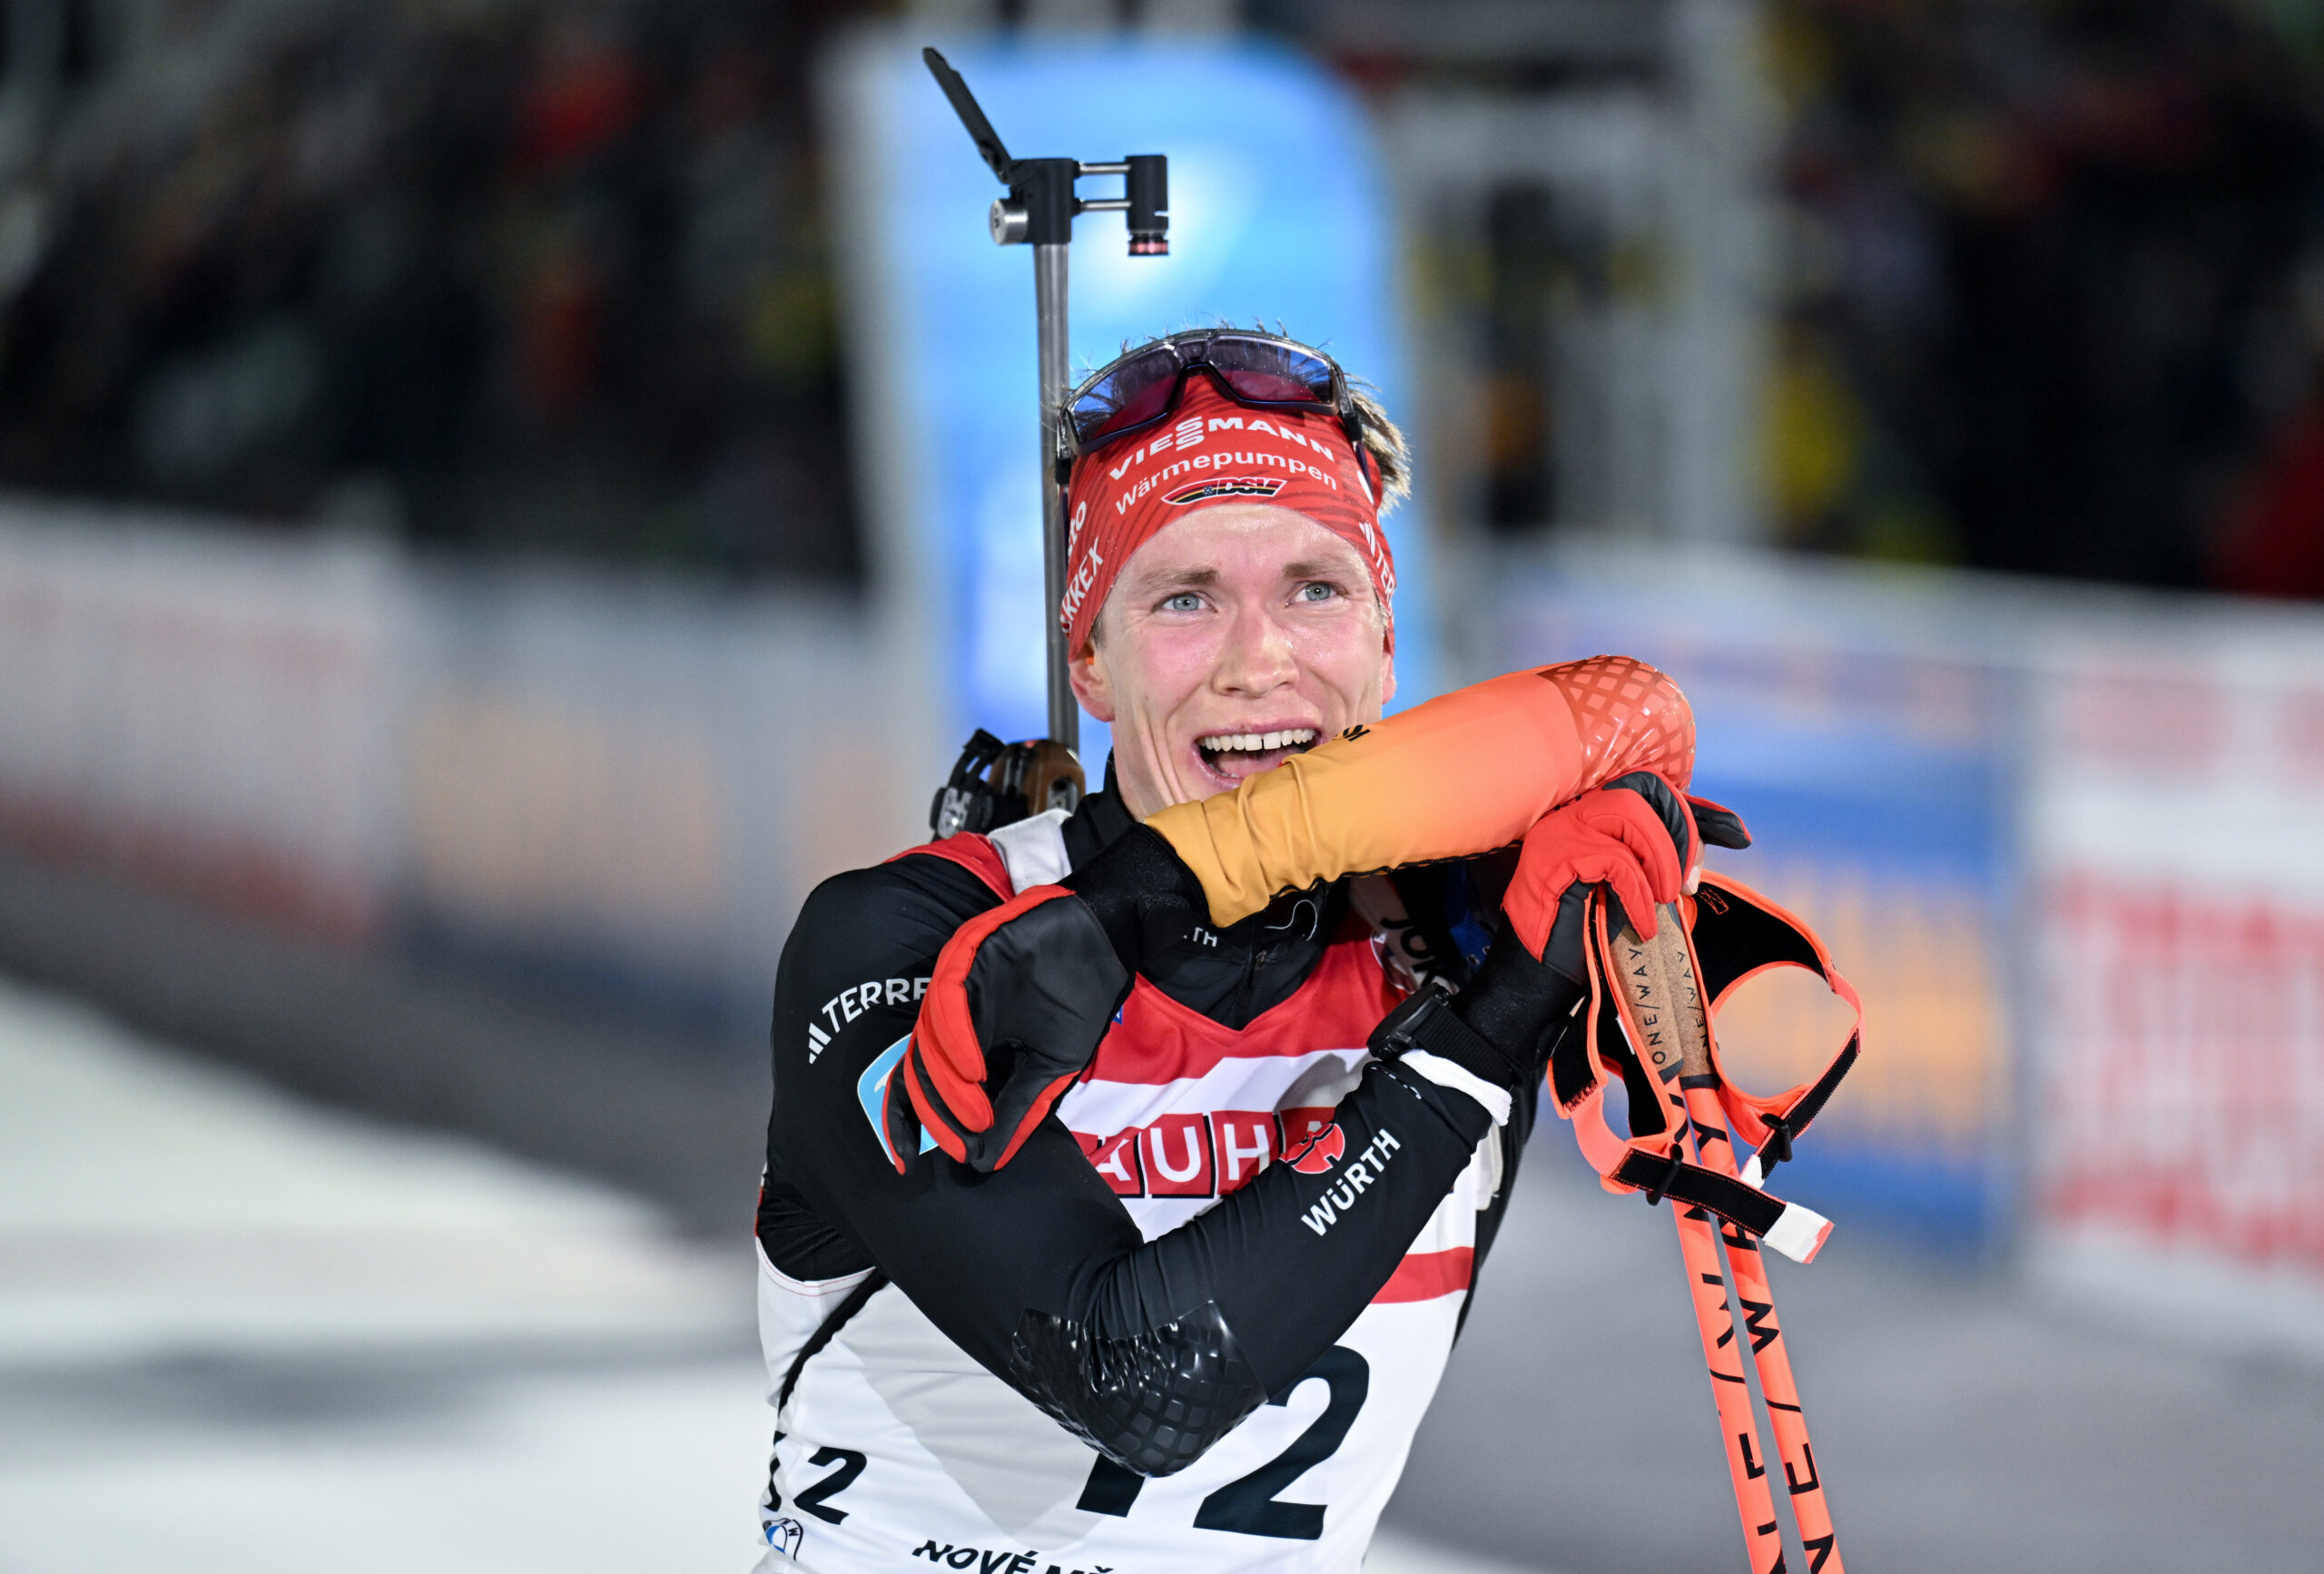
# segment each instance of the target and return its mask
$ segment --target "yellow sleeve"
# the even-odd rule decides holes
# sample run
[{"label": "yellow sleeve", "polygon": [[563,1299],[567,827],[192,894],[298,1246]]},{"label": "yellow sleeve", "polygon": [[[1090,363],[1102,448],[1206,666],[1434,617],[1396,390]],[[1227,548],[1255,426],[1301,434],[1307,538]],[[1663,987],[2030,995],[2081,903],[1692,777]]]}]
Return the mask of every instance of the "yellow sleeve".
[{"label": "yellow sleeve", "polygon": [[1682,791],[1691,777],[1694,733],[1691,712],[1678,687],[1656,669],[1626,657],[1599,656],[1549,668],[1512,673],[1436,698],[1370,726],[1356,728],[1241,784],[1234,792],[1166,809],[1147,821],[1203,882],[1215,922],[1229,924],[1261,910],[1277,894],[1346,875],[1483,852],[1518,840],[1544,812],[1628,770],[1656,770]]}]

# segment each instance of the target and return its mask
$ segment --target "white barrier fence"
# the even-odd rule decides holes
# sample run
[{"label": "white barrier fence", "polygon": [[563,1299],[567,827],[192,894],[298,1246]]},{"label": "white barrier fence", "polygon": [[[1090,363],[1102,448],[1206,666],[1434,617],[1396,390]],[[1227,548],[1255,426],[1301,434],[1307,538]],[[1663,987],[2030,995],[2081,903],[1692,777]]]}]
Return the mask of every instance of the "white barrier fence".
[{"label": "white barrier fence", "polygon": [[15,503],[0,511],[0,810],[15,839],[97,857],[299,925],[351,938],[373,932],[386,916],[396,861],[394,724],[398,679],[414,623],[408,592],[383,553],[338,546],[307,546]]},{"label": "white barrier fence", "polygon": [[736,1030],[763,1024],[777,950],[800,898],[822,874],[885,855],[908,840],[925,794],[898,780],[891,723],[895,690],[863,617],[845,603],[540,568],[433,570],[379,543],[286,537],[20,501],[0,509],[0,823],[16,844],[127,869],[216,904],[359,945],[417,938],[668,999]]},{"label": "white barrier fence", "polygon": [[2324,1360],[2324,631],[2313,615],[2219,606],[2098,620],[2039,642],[2027,841],[2035,889],[2039,1083],[2024,1126],[2038,1199],[2032,1259],[2048,1277],[2112,1307],[2171,1313],[2186,1338],[2288,1349]]}]

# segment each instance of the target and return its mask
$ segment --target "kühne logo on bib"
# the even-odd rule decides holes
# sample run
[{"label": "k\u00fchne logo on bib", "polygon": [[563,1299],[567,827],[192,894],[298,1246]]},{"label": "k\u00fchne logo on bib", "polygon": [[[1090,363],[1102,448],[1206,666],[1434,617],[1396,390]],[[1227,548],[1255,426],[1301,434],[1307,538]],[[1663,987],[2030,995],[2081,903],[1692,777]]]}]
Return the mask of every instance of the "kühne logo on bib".
[{"label": "k\u00fchne logo on bib", "polygon": [[1345,1152],[1345,1139],[1340,1127],[1334,1123],[1315,1135],[1299,1151],[1285,1161],[1295,1171],[1311,1176],[1324,1174]]}]

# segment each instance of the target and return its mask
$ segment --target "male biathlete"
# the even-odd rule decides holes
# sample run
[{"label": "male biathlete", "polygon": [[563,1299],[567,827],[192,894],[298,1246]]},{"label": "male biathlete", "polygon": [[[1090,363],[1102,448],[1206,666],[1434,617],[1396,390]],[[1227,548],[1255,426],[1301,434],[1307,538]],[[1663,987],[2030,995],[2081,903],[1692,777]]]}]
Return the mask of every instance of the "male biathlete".
[{"label": "male biathlete", "polygon": [[1438,1379],[1532,1123],[1543,1066],[1581,998],[1577,899],[1602,880],[1644,929],[1690,878],[1718,819],[1678,795],[1691,768],[1692,723],[1674,688],[1640,664],[1606,657],[1498,679],[1381,721],[1394,687],[1393,565],[1379,515],[1404,489],[1405,448],[1385,416],[1322,353],[1268,335],[1216,330],[1157,340],[1098,372],[1072,400],[1067,626],[1076,694],[1114,733],[1105,785],[1078,807],[935,842],[823,882],[806,902],[780,963],[773,1031],[775,1091],[759,1223],[762,1333],[776,1416],[761,1569],[842,1574],[928,1567],[1039,1574],[1357,1569]]}]

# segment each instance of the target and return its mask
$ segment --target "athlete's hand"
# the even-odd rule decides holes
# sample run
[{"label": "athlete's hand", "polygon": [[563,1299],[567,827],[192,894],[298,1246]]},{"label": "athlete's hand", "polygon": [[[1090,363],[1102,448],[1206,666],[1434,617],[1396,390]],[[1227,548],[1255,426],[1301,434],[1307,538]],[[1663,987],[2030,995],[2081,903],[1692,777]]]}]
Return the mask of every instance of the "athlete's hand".
[{"label": "athlete's hand", "polygon": [[1739,848],[1750,843],[1740,818],[1708,800],[1685,798],[1652,772],[1631,772],[1543,815],[1528,832],[1503,906],[1517,938],[1535,959],[1552,959],[1572,947],[1551,947],[1552,930],[1564,930],[1560,909],[1578,910],[1581,892],[1590,883],[1604,883],[1644,937],[1655,933],[1656,908],[1691,889],[1699,873],[1704,843]]},{"label": "athlete's hand", "polygon": [[1207,917],[1200,884],[1161,838],[1141,827],[1118,839],[1059,886],[1035,887],[960,927],[938,957],[901,1074],[921,1125],[950,1156],[985,1173],[1005,1166],[1094,1055],[1125,998],[1150,940],[1176,937]]},{"label": "athlete's hand", "polygon": [[1590,994],[1583,929],[1586,894],[1594,882],[1609,885],[1624,911],[1653,926],[1657,904],[1693,887],[1704,842],[1739,848],[1750,841],[1738,817],[1707,800],[1681,798],[1658,775],[1636,772],[1545,814],[1525,839],[1516,873],[1503,900],[1503,926],[1483,964],[1448,1007],[1471,1033],[1422,1032],[1410,1047],[1427,1048],[1497,1085],[1515,1089],[1541,1078],[1558,1041],[1579,1022],[1578,1008]]}]

